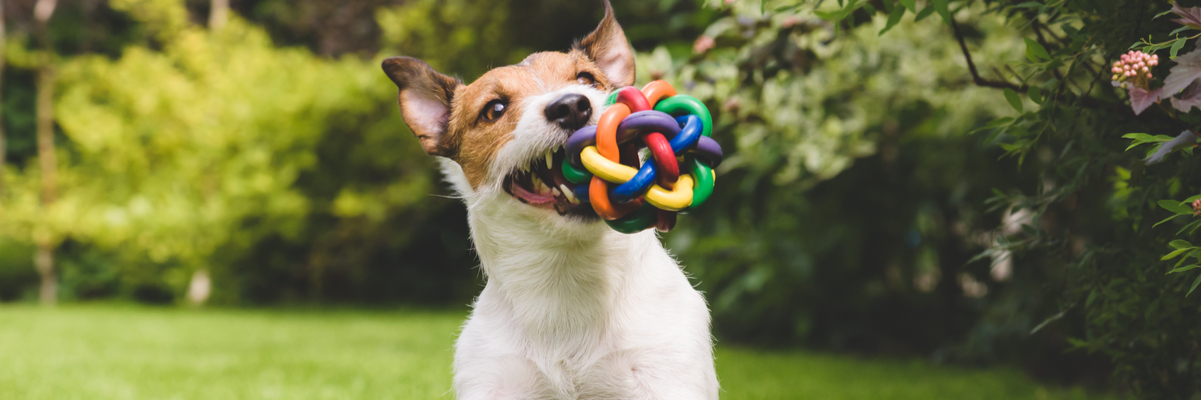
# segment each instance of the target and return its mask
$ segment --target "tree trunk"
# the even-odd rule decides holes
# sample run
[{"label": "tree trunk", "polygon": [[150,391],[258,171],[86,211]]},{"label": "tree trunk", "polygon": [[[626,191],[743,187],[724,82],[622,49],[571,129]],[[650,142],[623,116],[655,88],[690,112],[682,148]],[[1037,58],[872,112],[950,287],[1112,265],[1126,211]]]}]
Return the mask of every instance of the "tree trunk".
[{"label": "tree trunk", "polygon": [[[47,24],[56,7],[56,0],[38,0],[34,8],[38,41],[42,47],[40,56],[37,83],[36,108],[36,130],[42,189],[41,198],[42,210],[48,210],[57,199],[57,162],[54,141],[53,91],[55,80],[53,65],[53,50],[49,35]],[[41,277],[40,298],[41,304],[50,305],[56,303],[58,283],[53,261],[54,244],[51,237],[36,238],[37,252],[35,259],[38,272]]]},{"label": "tree trunk", "polygon": [[229,0],[211,0],[211,6],[209,22],[209,28],[212,30],[220,30],[228,20],[229,6]]},{"label": "tree trunk", "polygon": [[44,305],[56,305],[58,285],[57,277],[54,270],[53,255],[53,247],[48,240],[38,240],[35,260],[35,264],[38,272],[41,278],[41,283],[39,293],[39,302]]},{"label": "tree trunk", "polygon": [[[2,94],[3,75],[6,64],[6,59],[4,56],[6,49],[6,29],[4,17],[5,17],[3,5],[4,1],[0,1],[0,94]],[[0,201],[3,201],[3,195],[6,190],[6,187],[3,173],[3,169],[6,162],[6,139],[1,117],[0,120]],[[2,107],[0,107],[0,117],[3,113]],[[0,210],[4,210],[2,204],[0,204]],[[0,105],[2,105],[2,97],[0,97]]]},{"label": "tree trunk", "polygon": [[211,278],[208,270],[204,268],[200,268],[195,271],[191,278],[186,296],[187,300],[194,306],[198,306],[202,305],[207,301],[211,294],[212,286]]}]

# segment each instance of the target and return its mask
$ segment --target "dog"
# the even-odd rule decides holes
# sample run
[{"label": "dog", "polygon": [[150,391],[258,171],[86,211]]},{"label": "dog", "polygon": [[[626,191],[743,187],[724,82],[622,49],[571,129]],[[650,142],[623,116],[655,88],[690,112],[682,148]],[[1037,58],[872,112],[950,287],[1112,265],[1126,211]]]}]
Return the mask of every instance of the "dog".
[{"label": "dog", "polygon": [[579,128],[597,123],[607,94],[635,82],[635,58],[607,0],[605,14],[598,27],[567,52],[539,52],[516,65],[494,68],[469,85],[437,72],[422,60],[396,56],[383,61],[383,70],[399,89],[398,102],[404,120],[427,153],[437,157],[446,179],[467,205],[470,233],[487,280],[455,344],[453,389],[458,399],[718,399],[708,305],[652,231],[624,235],[607,227],[587,204],[573,196],[559,170],[568,136]]}]

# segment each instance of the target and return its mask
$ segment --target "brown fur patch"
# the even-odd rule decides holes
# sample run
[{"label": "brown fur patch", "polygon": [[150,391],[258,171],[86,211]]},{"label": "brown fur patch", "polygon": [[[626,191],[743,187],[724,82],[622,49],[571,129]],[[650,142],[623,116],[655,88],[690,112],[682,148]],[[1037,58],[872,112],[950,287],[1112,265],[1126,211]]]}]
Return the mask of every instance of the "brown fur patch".
[{"label": "brown fur patch", "polygon": [[[574,49],[571,53],[546,52],[531,54],[521,64],[493,69],[469,85],[457,87],[452,100],[452,112],[449,122],[449,133],[459,141],[459,150],[453,159],[461,165],[472,188],[479,188],[487,175],[489,165],[494,161],[499,150],[512,139],[512,134],[523,113],[523,99],[551,92],[576,83],[578,74],[585,71],[594,76],[599,89],[606,91],[613,89],[609,81],[584,53]],[[490,102],[498,99],[508,103],[505,113],[494,122],[481,118],[482,109]]]}]

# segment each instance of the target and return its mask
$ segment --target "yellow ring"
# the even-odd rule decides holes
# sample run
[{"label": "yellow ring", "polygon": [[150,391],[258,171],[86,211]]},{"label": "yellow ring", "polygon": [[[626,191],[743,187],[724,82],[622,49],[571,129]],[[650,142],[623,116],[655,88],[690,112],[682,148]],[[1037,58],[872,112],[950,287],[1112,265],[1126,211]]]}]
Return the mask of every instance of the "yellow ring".
[{"label": "yellow ring", "polygon": [[693,186],[694,184],[692,176],[688,174],[681,174],[673,190],[667,190],[658,185],[653,185],[647,192],[644,197],[648,203],[658,208],[669,211],[677,211],[685,208],[691,205],[693,198]]},{"label": "yellow ring", "polygon": [[[681,174],[679,180],[675,186],[674,190],[667,190],[656,184],[651,187],[644,196],[647,202],[658,208],[669,211],[676,211],[688,207],[692,203],[694,180],[690,174]],[[638,171],[631,167],[610,161],[599,154],[596,146],[587,146],[581,153],[581,160],[585,167],[596,176],[608,182],[619,184],[626,182],[633,178]]]},{"label": "yellow ring", "polygon": [[631,167],[610,161],[599,153],[596,146],[587,146],[581,153],[581,160],[585,167],[596,176],[608,182],[619,184],[625,183],[631,179],[637,174],[638,170]]}]

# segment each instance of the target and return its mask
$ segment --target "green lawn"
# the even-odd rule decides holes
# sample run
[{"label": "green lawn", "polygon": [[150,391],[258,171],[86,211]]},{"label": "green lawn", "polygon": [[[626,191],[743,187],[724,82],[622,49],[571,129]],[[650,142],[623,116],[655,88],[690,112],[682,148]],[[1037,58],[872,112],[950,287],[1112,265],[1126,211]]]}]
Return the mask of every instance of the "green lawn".
[{"label": "green lawn", "polygon": [[[0,399],[403,399],[450,398],[450,363],[454,336],[463,315],[453,312],[395,311],[257,311],[157,309],[109,306],[70,306],[50,309],[22,306],[0,306]],[[883,361],[799,352],[768,352],[719,346],[717,364],[725,399],[1096,399],[1079,390],[1044,388],[1012,370],[961,370],[915,361]]]}]

